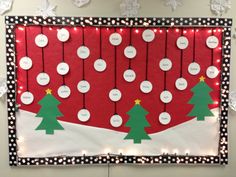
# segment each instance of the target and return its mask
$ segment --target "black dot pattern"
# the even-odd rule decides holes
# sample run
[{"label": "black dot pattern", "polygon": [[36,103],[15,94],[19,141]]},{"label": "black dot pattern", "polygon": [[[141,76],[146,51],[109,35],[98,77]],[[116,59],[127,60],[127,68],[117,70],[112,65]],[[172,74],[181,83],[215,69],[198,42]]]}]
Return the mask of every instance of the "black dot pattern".
[{"label": "black dot pattern", "polygon": [[[230,68],[231,48],[231,33],[232,19],[222,18],[170,18],[172,17],[164,18],[128,18],[104,17],[106,18],[98,17],[49,17],[45,18],[36,16],[5,16],[6,32],[6,49],[7,71],[7,85],[8,89],[7,96],[8,118],[9,154],[9,166],[32,165],[38,166],[41,165],[65,165],[88,164],[105,164],[109,163],[113,164],[117,164],[121,163],[126,164],[217,164],[226,165],[228,162],[228,132],[227,128],[228,120],[228,104]],[[42,25],[46,26],[48,25],[52,26],[56,25],[65,26],[115,26],[120,27],[124,26],[143,27],[219,27],[223,28],[222,64],[221,83],[220,121],[219,140],[219,151],[217,156],[195,156],[187,154],[182,156],[174,154],[158,154],[155,156],[125,156],[121,154],[104,154],[93,156],[62,156],[41,158],[23,157],[17,157],[16,117],[16,96],[17,84],[16,67],[15,34],[15,29],[16,25]]]}]

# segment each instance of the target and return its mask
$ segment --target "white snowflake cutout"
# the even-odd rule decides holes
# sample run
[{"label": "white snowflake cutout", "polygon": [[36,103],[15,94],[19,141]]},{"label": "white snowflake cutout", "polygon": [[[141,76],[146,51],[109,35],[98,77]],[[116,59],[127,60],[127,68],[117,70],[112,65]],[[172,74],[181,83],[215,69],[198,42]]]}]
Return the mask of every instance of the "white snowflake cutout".
[{"label": "white snowflake cutout", "polygon": [[0,76],[0,97],[1,97],[7,92],[7,88],[6,79],[5,78],[1,78]]},{"label": "white snowflake cutout", "polygon": [[46,17],[51,16],[56,16],[55,10],[56,8],[56,6],[50,4],[48,0],[42,0],[42,4],[41,7],[38,8],[36,14],[40,16]]},{"label": "white snowflake cutout", "polygon": [[0,0],[0,14],[3,15],[6,11],[10,10],[13,2],[13,0]]},{"label": "white snowflake cutout", "polygon": [[132,17],[137,15],[138,13],[139,7],[140,9],[140,5],[138,1],[139,0],[123,0],[120,5],[121,15],[127,17]]},{"label": "white snowflake cutout", "polygon": [[74,5],[78,7],[80,7],[84,6],[90,2],[90,0],[72,0]]},{"label": "white snowflake cutout", "polygon": [[182,4],[181,0],[165,0],[165,4],[166,6],[170,6],[173,12],[174,11],[175,11],[178,6],[182,6]]},{"label": "white snowflake cutout", "polygon": [[227,12],[231,7],[231,1],[229,0],[211,0],[210,3],[210,7],[212,12],[217,15],[222,15],[222,14]]}]

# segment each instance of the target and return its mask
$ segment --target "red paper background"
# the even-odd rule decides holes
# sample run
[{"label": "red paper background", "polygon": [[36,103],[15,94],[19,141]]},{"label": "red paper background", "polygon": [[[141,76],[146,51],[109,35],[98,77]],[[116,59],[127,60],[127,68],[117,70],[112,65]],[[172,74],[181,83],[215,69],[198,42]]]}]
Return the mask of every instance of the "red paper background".
[{"label": "red paper background", "polygon": [[[159,115],[164,109],[164,105],[160,100],[160,94],[164,87],[164,73],[159,67],[159,61],[164,57],[165,43],[165,28],[152,28],[155,32],[155,40],[149,44],[148,80],[152,82],[153,86],[152,92],[148,94],[142,93],[139,88],[141,83],[145,78],[146,44],[142,38],[142,33],[145,28],[133,28],[132,35],[133,46],[137,49],[137,54],[136,58],[132,60],[132,68],[136,73],[136,80],[130,84],[123,79],[123,73],[128,67],[129,62],[123,53],[124,49],[129,43],[129,28],[117,28],[117,32],[121,34],[123,38],[121,45],[117,47],[117,87],[122,93],[122,99],[117,104],[117,112],[123,119],[123,123],[121,127],[115,128],[110,125],[110,119],[114,112],[114,104],[109,98],[109,91],[114,88],[114,47],[109,42],[109,35],[114,32],[114,28],[102,28],[102,52],[103,58],[107,63],[106,71],[99,73],[93,69],[94,61],[99,58],[99,31],[94,27],[84,27],[85,40],[85,44],[90,50],[90,54],[89,58],[85,60],[85,79],[90,83],[91,89],[86,95],[86,108],[90,111],[91,117],[89,121],[85,123],[79,121],[77,117],[77,112],[82,108],[83,102],[83,96],[77,89],[77,84],[82,78],[82,60],[78,57],[76,52],[78,47],[82,45],[82,32],[81,27],[66,27],[70,33],[70,37],[69,41],[65,43],[65,62],[69,63],[70,69],[69,74],[65,76],[65,82],[70,88],[72,92],[69,98],[65,99],[60,98],[57,94],[58,87],[62,85],[63,81],[61,76],[56,71],[57,64],[62,61],[62,44],[57,38],[57,30],[60,27],[43,27],[44,34],[49,38],[49,44],[44,48],[45,64],[45,71],[50,75],[50,83],[46,86],[41,86],[37,84],[36,79],[37,75],[42,71],[42,53],[41,49],[35,45],[34,40],[37,34],[40,34],[40,26],[18,26],[15,31],[16,37],[17,65],[21,57],[25,56],[25,28],[27,28],[28,48],[28,55],[33,61],[33,66],[29,71],[29,91],[33,93],[35,99],[31,105],[25,105],[21,103],[20,96],[26,89],[26,72],[18,66],[17,72],[18,88],[17,103],[21,105],[20,109],[37,113],[41,107],[36,103],[44,97],[46,88],[52,88],[53,94],[61,103],[59,107],[64,116],[58,119],[63,121],[116,130],[117,131],[128,132],[129,128],[124,126],[129,117],[126,113],[134,106],[134,100],[138,98],[142,100],[141,104],[149,113],[146,118],[152,126],[145,129],[149,133],[159,132],[192,119],[192,117],[186,117],[193,105],[186,104],[193,95],[190,89],[199,82],[199,77],[203,75],[206,79],[205,82],[214,90],[210,93],[214,101],[220,102],[220,84],[220,73],[216,79],[210,79],[206,77],[206,68],[211,65],[211,51],[206,45],[206,38],[211,35],[210,28],[198,28],[196,34],[196,61],[201,65],[201,72],[195,76],[190,75],[187,69],[193,58],[193,28],[185,28],[187,34],[183,34],[189,39],[189,47],[183,51],[183,76],[188,82],[188,86],[186,90],[180,91],[175,88],[175,81],[180,75],[180,51],[176,45],[176,40],[181,34],[182,29],[170,28],[168,34],[167,56],[171,59],[173,65],[171,70],[167,72],[166,83],[167,89],[173,94],[173,100],[166,106],[166,110],[172,117],[170,124],[166,125],[161,125],[158,120]],[[219,39],[220,43],[218,48],[214,49],[214,64],[220,71],[221,61],[221,42],[222,34],[221,29],[215,29],[214,33]],[[219,107],[219,103],[209,105],[209,108]]]}]

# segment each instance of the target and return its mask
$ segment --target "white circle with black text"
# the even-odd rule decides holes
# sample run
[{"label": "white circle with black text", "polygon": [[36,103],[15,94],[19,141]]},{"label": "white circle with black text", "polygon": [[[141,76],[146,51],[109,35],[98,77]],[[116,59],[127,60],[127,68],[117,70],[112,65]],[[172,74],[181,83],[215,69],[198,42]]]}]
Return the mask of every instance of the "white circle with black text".
[{"label": "white circle with black text", "polygon": [[137,53],[136,49],[134,48],[136,47],[131,46],[127,46],[124,50],[124,54],[127,58],[131,59],[135,58],[135,57]]},{"label": "white circle with black text", "polygon": [[109,37],[109,39],[110,43],[114,46],[117,46],[121,44],[122,40],[122,37],[119,33],[115,32],[116,33],[112,33]]},{"label": "white circle with black text", "polygon": [[82,80],[77,84],[77,88],[80,93],[86,93],[90,90],[90,86],[89,82],[85,80]]},{"label": "white circle with black text", "polygon": [[172,68],[172,64],[171,60],[167,58],[164,58],[160,60],[159,65],[159,66],[162,71],[168,71]]},{"label": "white circle with black text", "polygon": [[207,77],[212,79],[217,77],[219,73],[219,69],[218,71],[217,67],[213,66],[209,66],[206,71],[206,73]]},{"label": "white circle with black text", "polygon": [[50,81],[50,78],[48,74],[44,72],[38,74],[36,79],[38,84],[42,86],[43,86],[47,85]]},{"label": "white circle with black text", "polygon": [[59,63],[57,66],[57,70],[58,74],[62,75],[66,75],[69,71],[69,65],[67,63],[63,62]]},{"label": "white circle with black text", "polygon": [[32,66],[32,59],[26,56],[21,58],[19,63],[20,67],[24,70],[29,70]]},{"label": "white circle with black text", "polygon": [[143,31],[142,36],[143,40],[146,42],[152,42],[155,38],[155,34],[153,30],[147,29]]},{"label": "white circle with black text", "polygon": [[193,62],[189,64],[188,68],[188,72],[192,75],[197,75],[200,71],[201,69],[199,64],[195,62]]},{"label": "white circle with black text", "polygon": [[77,56],[82,59],[87,59],[89,57],[90,53],[90,51],[88,47],[84,46],[80,46],[77,50]]},{"label": "white circle with black text", "polygon": [[23,93],[22,92],[20,99],[23,104],[28,105],[32,103],[34,99],[34,97],[32,93],[28,91],[27,91]]},{"label": "white circle with black text", "polygon": [[70,35],[69,31],[67,29],[63,28],[61,29],[59,29],[57,33],[57,37],[59,41],[64,42],[65,42],[69,39]]},{"label": "white circle with black text", "polygon": [[212,49],[216,48],[219,44],[219,41],[217,37],[215,36],[209,36],[206,41],[206,45],[211,49]]},{"label": "white circle with black text", "polygon": [[120,116],[116,114],[117,115],[113,115],[110,119],[110,124],[114,127],[116,128],[121,126],[123,121],[121,116]]},{"label": "white circle with black text", "polygon": [[124,76],[125,81],[129,82],[133,82],[134,81],[136,77],[136,72],[135,74],[134,70],[130,69],[129,69],[125,70],[125,72],[123,74],[123,78]]},{"label": "white circle with black text", "polygon": [[170,114],[166,112],[162,112],[159,116],[159,121],[162,125],[166,125],[170,123],[171,119],[171,118]]},{"label": "white circle with black text", "polygon": [[48,39],[46,35],[42,34],[38,34],[35,38],[35,44],[39,47],[43,47],[47,46],[48,42]]},{"label": "white circle with black text", "polygon": [[121,91],[118,89],[112,89],[109,93],[109,97],[111,101],[116,102],[120,100],[122,96]]},{"label": "white circle with black text", "polygon": [[180,36],[177,40],[177,42],[176,43],[178,48],[182,50],[187,48],[189,43],[187,38],[184,36]]},{"label": "white circle with black text", "polygon": [[170,91],[164,90],[166,91],[162,91],[160,95],[160,98],[163,103],[170,103],[172,100],[172,95]]},{"label": "white circle with black text", "polygon": [[87,122],[90,118],[90,112],[86,109],[81,109],[78,113],[77,115],[78,119],[82,122]]},{"label": "white circle with black text", "polygon": [[59,97],[64,98],[68,98],[70,96],[71,92],[70,88],[68,86],[64,85],[63,85],[59,87],[57,92]]},{"label": "white circle with black text", "polygon": [[96,71],[101,72],[105,71],[107,65],[105,60],[101,59],[97,59],[94,63],[94,68]]},{"label": "white circle with black text", "polygon": [[186,89],[188,84],[186,79],[182,77],[183,78],[178,78],[175,83],[176,88],[179,90],[185,90]]},{"label": "white circle with black text", "polygon": [[142,81],[140,85],[140,90],[144,93],[150,93],[151,92],[153,87],[151,82],[147,80],[143,81]]}]

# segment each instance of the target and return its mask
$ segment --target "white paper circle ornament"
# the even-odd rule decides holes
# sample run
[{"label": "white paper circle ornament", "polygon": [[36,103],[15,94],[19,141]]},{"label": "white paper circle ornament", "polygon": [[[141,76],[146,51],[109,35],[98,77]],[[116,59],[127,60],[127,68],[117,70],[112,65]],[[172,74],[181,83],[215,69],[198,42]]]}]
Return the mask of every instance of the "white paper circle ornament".
[{"label": "white paper circle ornament", "polygon": [[89,82],[85,80],[82,80],[77,84],[77,88],[80,93],[86,93],[90,90],[90,86]]},{"label": "white paper circle ornament", "polygon": [[216,48],[219,44],[219,41],[217,37],[215,36],[209,36],[206,41],[206,45],[211,49],[212,49]]},{"label": "white paper circle ornament", "polygon": [[34,97],[32,93],[28,91],[27,91],[23,93],[22,92],[20,99],[23,104],[28,105],[32,103],[34,99]]},{"label": "white paper circle ornament", "polygon": [[131,46],[127,46],[124,50],[124,54],[128,59],[132,59],[135,58],[135,57],[137,53],[136,49],[134,48],[136,47]]},{"label": "white paper circle ornament", "polygon": [[144,93],[150,93],[151,92],[153,87],[151,82],[147,80],[143,81],[142,81],[140,85],[140,90]]},{"label": "white paper circle ornament", "polygon": [[116,128],[121,126],[123,122],[122,117],[116,114],[114,115],[110,118],[110,124],[114,127]]},{"label": "white paper circle ornament", "polygon": [[77,56],[82,59],[87,59],[89,57],[90,53],[90,51],[88,47],[84,46],[80,46],[77,50]]},{"label": "white paper circle ornament", "polygon": [[189,64],[188,68],[188,72],[192,75],[197,75],[200,71],[201,69],[199,64],[195,62],[193,62]]},{"label": "white paper circle ornament", "polygon": [[62,75],[66,75],[69,71],[69,65],[67,63],[63,62],[59,63],[57,66],[57,70],[58,74]]},{"label": "white paper circle ornament", "polygon": [[32,66],[32,59],[26,56],[25,56],[21,58],[19,63],[20,67],[24,70],[29,70]]},{"label": "white paper circle ornament", "polygon": [[159,62],[159,66],[162,71],[168,71],[172,68],[172,64],[171,60],[167,58],[164,58]]},{"label": "white paper circle ornament", "polygon": [[207,77],[212,79],[217,77],[219,73],[219,69],[218,71],[217,67],[213,66],[209,66],[206,71],[206,73]]},{"label": "white paper circle ornament", "polygon": [[48,74],[44,72],[38,74],[36,79],[38,84],[42,86],[43,86],[47,85],[50,81],[50,78]]},{"label": "white paper circle ornament", "polygon": [[112,89],[109,93],[109,97],[111,101],[116,102],[120,100],[122,96],[121,91],[117,89]]},{"label": "white paper circle ornament", "polygon": [[125,80],[125,81],[129,82],[133,82],[134,81],[136,77],[136,72],[135,74],[134,70],[130,69],[128,69],[124,72],[123,76]]},{"label": "white paper circle ornament", "polygon": [[96,71],[101,72],[105,71],[107,65],[105,60],[101,59],[97,59],[94,63],[94,68]]},{"label": "white paper circle ornament", "polygon": [[78,119],[82,122],[87,122],[90,118],[90,112],[86,109],[81,109],[78,113],[77,115]]},{"label": "white paper circle ornament", "polygon": [[186,49],[187,48],[189,43],[187,38],[184,36],[180,36],[177,40],[177,42],[176,43],[178,48],[184,50],[182,49]]},{"label": "white paper circle ornament", "polygon": [[119,33],[115,32],[116,33],[112,33],[109,37],[109,39],[110,43],[114,46],[117,46],[121,44],[122,40],[122,37]]},{"label": "white paper circle ornament", "polygon": [[60,29],[59,29],[57,33],[57,37],[59,41],[64,42],[68,41],[68,40],[70,36],[70,34],[68,30],[64,28]]},{"label": "white paper circle ornament", "polygon": [[46,35],[42,34],[38,34],[35,38],[35,43],[38,47],[42,47],[40,48],[47,46],[48,42],[48,39]]},{"label": "white paper circle ornament", "polygon": [[162,112],[159,116],[159,121],[162,125],[166,125],[170,123],[171,119],[171,118],[170,114],[166,112]]},{"label": "white paper circle ornament", "polygon": [[176,88],[179,90],[185,90],[186,89],[188,84],[186,79],[182,77],[183,78],[178,78],[175,83]]},{"label": "white paper circle ornament", "polygon": [[172,96],[171,92],[170,92],[166,90],[164,91],[162,91],[160,95],[160,98],[163,103],[170,103],[172,100]]},{"label": "white paper circle ornament", "polygon": [[155,34],[153,30],[147,29],[143,31],[142,36],[143,40],[146,42],[152,42],[154,40],[155,36]]},{"label": "white paper circle ornament", "polygon": [[64,98],[68,98],[70,96],[71,92],[70,88],[68,86],[64,85],[63,85],[59,87],[57,92],[59,97]]}]

